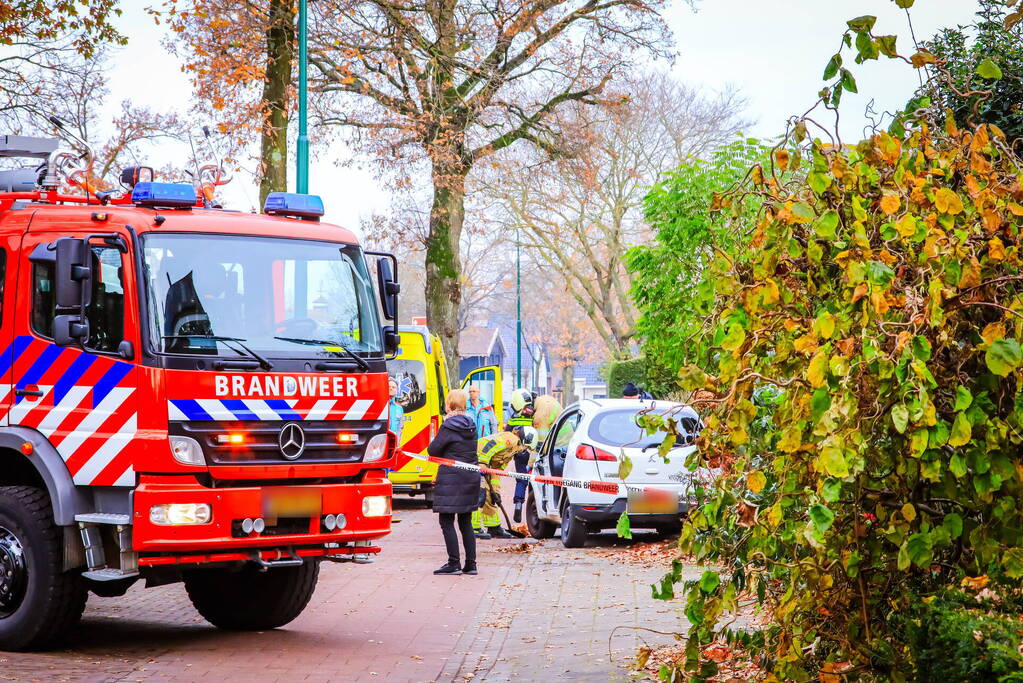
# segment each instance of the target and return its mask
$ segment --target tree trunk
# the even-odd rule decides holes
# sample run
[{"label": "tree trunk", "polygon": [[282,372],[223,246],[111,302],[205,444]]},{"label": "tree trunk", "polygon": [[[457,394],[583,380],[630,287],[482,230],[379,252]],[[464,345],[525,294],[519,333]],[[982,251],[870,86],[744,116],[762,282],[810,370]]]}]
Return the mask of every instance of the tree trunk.
[{"label": "tree trunk", "polygon": [[574,389],[574,361],[570,361],[562,367],[561,379],[562,381],[562,388],[563,392],[562,401],[563,406],[567,406],[577,401],[578,397],[575,396]]},{"label": "tree trunk", "polygon": [[288,89],[291,82],[295,45],[295,12],[293,0],[270,0],[266,35],[267,57],[262,102],[265,119],[261,139],[261,154],[260,207],[265,201],[266,197],[270,192],[287,190],[287,132],[289,117],[289,98]]},{"label": "tree trunk", "polygon": [[458,373],[459,360],[458,351],[458,314],[461,301],[461,265],[459,251],[460,238],[463,225],[466,169],[460,165],[451,165],[442,160],[434,158],[432,177],[434,191],[430,217],[430,229],[426,241],[426,311],[428,324],[432,332],[440,338],[446,357],[451,387],[457,386],[461,379]]}]

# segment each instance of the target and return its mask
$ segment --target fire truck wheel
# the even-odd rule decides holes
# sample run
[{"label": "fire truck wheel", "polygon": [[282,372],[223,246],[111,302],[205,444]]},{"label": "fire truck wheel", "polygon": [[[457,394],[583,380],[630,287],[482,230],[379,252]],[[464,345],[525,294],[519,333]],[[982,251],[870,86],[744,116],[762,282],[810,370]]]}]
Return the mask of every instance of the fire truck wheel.
[{"label": "fire truck wheel", "polygon": [[0,650],[13,651],[45,648],[61,640],[80,620],[88,597],[80,572],[63,572],[63,531],[54,523],[49,495],[41,489],[27,486],[0,486]]},{"label": "fire truck wheel", "polygon": [[184,582],[189,598],[199,613],[208,621],[219,628],[231,630],[266,630],[283,626],[297,617],[307,605],[315,589],[319,570],[319,562],[307,559],[301,566],[270,569],[262,573],[253,563],[246,564],[241,570],[225,568],[198,570],[185,573]]}]

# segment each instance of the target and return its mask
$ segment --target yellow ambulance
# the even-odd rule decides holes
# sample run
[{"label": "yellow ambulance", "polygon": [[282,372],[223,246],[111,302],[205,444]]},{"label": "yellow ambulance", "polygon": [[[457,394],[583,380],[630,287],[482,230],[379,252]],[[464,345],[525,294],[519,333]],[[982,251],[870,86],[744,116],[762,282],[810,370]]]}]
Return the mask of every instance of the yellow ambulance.
[{"label": "yellow ambulance", "polygon": [[[395,401],[403,412],[399,436],[400,451],[426,453],[427,446],[436,434],[444,415],[444,400],[449,388],[445,357],[439,338],[425,326],[414,325],[399,327],[400,345],[397,359],[387,362],[388,373],[398,387]],[[422,494],[428,502],[432,502],[432,490],[437,471],[436,465],[398,455],[397,468],[388,474],[394,493],[406,493],[413,496]],[[502,425],[504,416],[500,367],[487,366],[470,371],[460,384],[466,389],[471,384],[480,387],[480,397],[493,408],[497,425]]]}]

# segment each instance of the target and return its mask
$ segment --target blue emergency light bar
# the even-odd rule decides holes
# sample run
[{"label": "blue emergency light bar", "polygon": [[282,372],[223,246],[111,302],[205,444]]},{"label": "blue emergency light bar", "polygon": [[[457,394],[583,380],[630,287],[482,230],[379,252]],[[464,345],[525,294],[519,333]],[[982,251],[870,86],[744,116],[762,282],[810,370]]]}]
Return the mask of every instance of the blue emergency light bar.
[{"label": "blue emergency light bar", "polygon": [[132,203],[142,206],[179,208],[196,206],[196,191],[191,184],[177,183],[141,182],[134,186],[132,193]]},{"label": "blue emergency light bar", "polygon": [[324,215],[324,206],[321,198],[316,195],[279,192],[273,192],[268,194],[264,204],[264,213],[270,215],[289,216],[303,218],[318,218]]}]

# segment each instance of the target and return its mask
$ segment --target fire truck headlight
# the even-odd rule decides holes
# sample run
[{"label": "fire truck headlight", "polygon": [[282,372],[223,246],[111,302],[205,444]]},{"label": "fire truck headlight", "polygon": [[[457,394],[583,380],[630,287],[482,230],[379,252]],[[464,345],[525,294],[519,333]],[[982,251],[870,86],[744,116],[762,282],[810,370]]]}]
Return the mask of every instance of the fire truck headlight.
[{"label": "fire truck headlight", "polygon": [[378,461],[384,458],[387,453],[387,433],[374,435],[369,441],[367,445],[364,457],[364,462]]},{"label": "fire truck headlight", "polygon": [[151,523],[159,525],[194,525],[210,523],[212,516],[211,505],[203,503],[184,503],[182,504],[165,504],[152,506],[149,515]]},{"label": "fire truck headlight", "polygon": [[182,436],[170,436],[169,439],[171,454],[177,462],[188,465],[204,465],[205,461],[201,447],[197,441],[191,438]]},{"label": "fire truck headlight", "polygon": [[362,506],[363,517],[380,517],[389,515],[391,512],[390,498],[387,496],[368,496],[363,499]]}]

